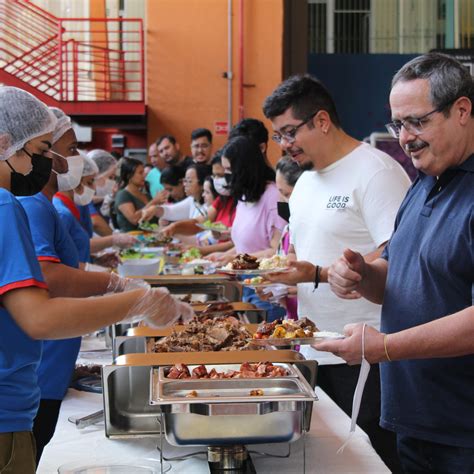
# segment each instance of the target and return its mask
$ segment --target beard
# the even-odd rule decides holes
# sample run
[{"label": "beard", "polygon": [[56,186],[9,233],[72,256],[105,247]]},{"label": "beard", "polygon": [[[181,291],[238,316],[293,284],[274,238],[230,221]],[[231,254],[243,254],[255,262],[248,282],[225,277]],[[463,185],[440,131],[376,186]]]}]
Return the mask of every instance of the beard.
[{"label": "beard", "polygon": [[314,164],[310,161],[309,161],[299,164],[300,169],[303,171],[310,171],[314,168]]}]

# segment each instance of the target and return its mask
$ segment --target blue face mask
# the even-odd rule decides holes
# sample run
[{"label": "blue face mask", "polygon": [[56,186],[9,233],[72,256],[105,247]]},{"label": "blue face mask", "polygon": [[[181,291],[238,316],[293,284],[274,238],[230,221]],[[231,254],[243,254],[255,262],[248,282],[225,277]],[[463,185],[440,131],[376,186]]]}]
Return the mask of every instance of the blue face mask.
[{"label": "blue face mask", "polygon": [[17,172],[7,160],[6,163],[11,168],[10,191],[17,196],[30,196],[36,194],[42,190],[49,180],[52,168],[52,159],[36,153],[31,154],[24,149],[22,150],[31,158],[32,170],[26,175]]}]

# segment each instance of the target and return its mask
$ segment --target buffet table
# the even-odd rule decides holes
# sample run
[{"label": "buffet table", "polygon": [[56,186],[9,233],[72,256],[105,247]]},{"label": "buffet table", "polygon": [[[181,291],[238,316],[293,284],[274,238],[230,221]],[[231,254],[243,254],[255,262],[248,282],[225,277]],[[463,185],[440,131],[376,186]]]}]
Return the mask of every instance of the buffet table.
[{"label": "buffet table", "polygon": [[[75,462],[83,462],[83,464],[114,463],[125,461],[129,463],[134,460],[155,459],[159,467],[159,453],[157,449],[160,437],[113,440],[105,438],[103,422],[80,430],[67,420],[69,416],[80,417],[90,414],[102,408],[102,395],[70,389],[63,403],[56,432],[51,442],[45,449],[38,470],[38,474],[55,474],[60,465]],[[324,392],[317,388],[316,392],[319,399],[314,405],[311,431],[306,436],[306,473],[320,473],[372,473],[380,474],[390,472],[373,449],[365,433],[358,428],[351,441],[342,453],[337,454],[337,450],[344,443],[351,421]],[[257,473],[279,473],[290,474],[303,472],[302,439],[292,444],[291,456],[286,459],[280,459],[251,454]],[[180,461],[172,461],[170,473],[185,474],[209,473],[208,464],[203,455]],[[176,456],[199,449],[187,449],[177,448],[164,443],[165,456]],[[287,449],[285,445],[275,445],[257,446],[256,450],[281,454]]]}]

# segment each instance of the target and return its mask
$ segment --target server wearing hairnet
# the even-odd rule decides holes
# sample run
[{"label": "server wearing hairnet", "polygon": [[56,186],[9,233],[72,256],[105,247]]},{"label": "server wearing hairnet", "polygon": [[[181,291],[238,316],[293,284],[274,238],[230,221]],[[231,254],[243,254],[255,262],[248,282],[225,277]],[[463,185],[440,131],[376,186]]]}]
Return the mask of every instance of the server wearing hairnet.
[{"label": "server wearing hairnet", "polygon": [[[57,120],[52,139],[52,172],[46,185],[42,191],[32,196],[19,197],[20,201],[27,215],[33,239],[36,255],[51,295],[81,297],[105,294],[112,288],[116,290],[130,288],[130,283],[110,273],[86,272],[79,269],[79,256],[77,248],[52,203],[52,197],[59,191],[70,191],[81,186],[82,174],[89,175],[96,173],[97,166],[89,161],[84,163],[83,157],[78,153],[76,137],[72,127],[70,118],[57,108],[51,108]],[[80,346],[80,338],[71,338],[62,340],[44,341],[42,358],[38,370],[38,381],[41,391],[40,406],[33,427],[36,443],[36,459],[38,464],[44,447],[53,436],[62,400],[66,393]]]},{"label": "server wearing hairnet", "polygon": [[57,121],[55,115],[41,102],[29,93],[17,88],[2,86],[0,90],[0,256],[0,383],[0,472],[6,467],[12,472],[33,474],[36,467],[32,426],[39,405],[40,393],[37,376],[37,369],[41,358],[42,340],[75,337],[120,320],[132,321],[145,319],[151,324],[163,326],[172,323],[181,313],[187,319],[191,314],[190,307],[176,300],[164,289],[141,288],[120,294],[90,299],[66,298],[51,298],[37,259],[26,214],[14,195],[27,196],[40,192],[49,179],[53,163],[49,154]]},{"label": "server wearing hairnet", "polygon": [[136,243],[136,237],[129,235],[117,233],[109,236],[97,237],[92,237],[92,226],[90,212],[88,206],[90,204],[95,193],[95,184],[94,180],[99,170],[97,164],[85,154],[82,153],[83,162],[84,164],[81,179],[77,186],[72,190],[58,192],[53,199],[53,203],[62,219],[78,250],[81,262],[86,263],[91,262],[91,254],[112,246],[123,248],[130,247]]}]

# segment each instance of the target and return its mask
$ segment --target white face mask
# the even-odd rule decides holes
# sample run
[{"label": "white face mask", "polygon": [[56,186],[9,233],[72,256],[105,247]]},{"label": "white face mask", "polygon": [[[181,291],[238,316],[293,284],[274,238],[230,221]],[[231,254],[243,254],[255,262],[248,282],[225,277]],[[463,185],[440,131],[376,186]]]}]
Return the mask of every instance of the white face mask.
[{"label": "white face mask", "polygon": [[53,151],[51,152],[56,155],[66,160],[68,164],[68,171],[65,173],[59,173],[54,170],[53,171],[57,176],[58,191],[67,191],[75,189],[80,183],[82,176],[83,169],[84,163],[82,156],[76,155],[66,158]]},{"label": "white face mask", "polygon": [[227,181],[225,177],[213,177],[213,183],[217,193],[220,195],[225,196],[230,196],[230,190],[228,187]]},{"label": "white face mask", "polygon": [[83,186],[83,190],[82,194],[77,194],[79,193],[74,192],[74,202],[76,205],[85,206],[89,204],[92,200],[95,194],[95,190],[91,188],[86,186]]},{"label": "white face mask", "polygon": [[96,196],[100,197],[104,197],[109,194],[112,194],[116,183],[113,179],[107,178],[104,184],[102,185],[96,185]]}]

